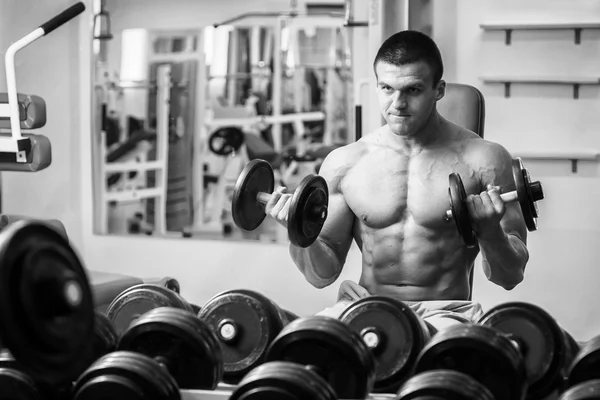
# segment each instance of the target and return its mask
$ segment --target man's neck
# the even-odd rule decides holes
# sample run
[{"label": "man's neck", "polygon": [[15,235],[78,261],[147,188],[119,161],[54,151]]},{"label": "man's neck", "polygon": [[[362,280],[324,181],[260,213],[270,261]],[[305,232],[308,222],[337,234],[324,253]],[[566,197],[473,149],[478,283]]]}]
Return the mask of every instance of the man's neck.
[{"label": "man's neck", "polygon": [[441,127],[443,123],[443,119],[435,109],[431,115],[426,124],[418,131],[409,136],[398,135],[391,132],[393,142],[399,146],[405,154],[417,154],[429,147],[439,139],[441,135]]}]

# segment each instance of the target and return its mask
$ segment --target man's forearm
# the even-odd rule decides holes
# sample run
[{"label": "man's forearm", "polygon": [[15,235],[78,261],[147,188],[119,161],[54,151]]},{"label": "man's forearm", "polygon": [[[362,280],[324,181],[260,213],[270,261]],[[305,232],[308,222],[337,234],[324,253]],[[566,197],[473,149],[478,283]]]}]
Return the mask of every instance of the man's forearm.
[{"label": "man's forearm", "polygon": [[529,258],[529,254],[526,245],[518,236],[511,234],[507,234],[502,231],[497,237],[479,241],[479,245],[482,255],[484,273],[490,281],[499,285],[507,290],[511,290],[523,280],[524,270]]},{"label": "man's forearm", "polygon": [[321,239],[317,239],[313,244],[306,248],[301,248],[290,244],[290,254],[293,261],[309,283],[318,288],[323,288],[329,285],[335,281],[341,272],[343,264],[336,252]]}]

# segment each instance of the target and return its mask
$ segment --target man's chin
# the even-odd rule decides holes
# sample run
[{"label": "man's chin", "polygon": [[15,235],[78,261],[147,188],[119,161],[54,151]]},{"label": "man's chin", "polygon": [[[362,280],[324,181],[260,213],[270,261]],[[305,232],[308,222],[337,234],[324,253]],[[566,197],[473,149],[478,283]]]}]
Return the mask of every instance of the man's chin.
[{"label": "man's chin", "polygon": [[398,136],[410,136],[412,131],[410,128],[404,125],[390,124],[388,124],[389,127],[392,133]]}]

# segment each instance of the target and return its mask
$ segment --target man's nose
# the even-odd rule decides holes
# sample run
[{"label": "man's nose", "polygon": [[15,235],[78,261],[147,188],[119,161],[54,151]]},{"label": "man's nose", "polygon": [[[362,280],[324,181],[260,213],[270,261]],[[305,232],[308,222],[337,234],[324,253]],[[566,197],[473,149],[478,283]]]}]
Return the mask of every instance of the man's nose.
[{"label": "man's nose", "polygon": [[404,95],[400,92],[396,92],[394,95],[393,99],[392,106],[397,109],[401,109],[406,108],[407,105],[406,96]]}]

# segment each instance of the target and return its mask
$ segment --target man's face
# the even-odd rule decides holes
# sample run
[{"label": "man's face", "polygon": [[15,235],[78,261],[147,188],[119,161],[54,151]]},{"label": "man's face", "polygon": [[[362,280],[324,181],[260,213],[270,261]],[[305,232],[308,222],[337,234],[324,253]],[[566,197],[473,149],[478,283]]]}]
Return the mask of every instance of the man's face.
[{"label": "man's face", "polygon": [[442,79],[434,88],[432,70],[423,60],[418,62],[397,66],[382,62],[377,63],[376,67],[377,79],[377,91],[380,109],[383,116],[391,130],[394,134],[406,137],[412,137],[418,133],[428,121],[437,101],[443,97],[445,90],[445,83]]}]

